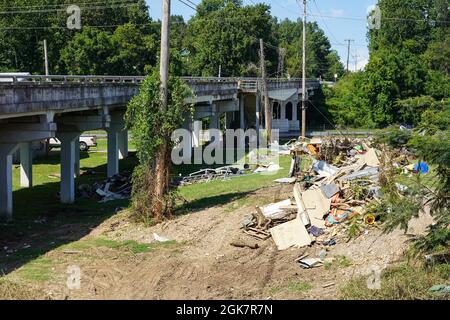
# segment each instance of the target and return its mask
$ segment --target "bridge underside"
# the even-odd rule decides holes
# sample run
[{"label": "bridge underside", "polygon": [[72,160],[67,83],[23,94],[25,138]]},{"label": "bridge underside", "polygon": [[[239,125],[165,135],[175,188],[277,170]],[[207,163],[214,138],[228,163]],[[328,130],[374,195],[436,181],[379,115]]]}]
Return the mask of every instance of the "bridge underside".
[{"label": "bridge underside", "polygon": [[[75,199],[75,179],[79,174],[80,167],[79,138],[82,132],[101,129],[107,131],[107,176],[111,177],[119,172],[119,159],[128,156],[128,134],[123,120],[127,102],[138,93],[138,80],[130,77],[130,81],[97,83],[83,82],[58,83],[42,81],[41,83],[28,82],[20,83],[16,82],[4,84],[0,81],[0,220],[8,221],[12,219],[13,206],[12,191],[12,163],[13,155],[18,152],[20,160],[20,186],[25,187],[32,187],[32,175],[33,143],[55,137],[61,141],[61,168],[60,199],[61,203],[73,203]],[[209,129],[261,129],[264,125],[264,111],[261,107],[258,86],[246,86],[234,80],[221,79],[215,82],[201,80],[188,82],[196,97],[185,102],[195,104],[194,118],[186,120],[185,127],[191,132],[190,147],[197,147],[201,142],[201,137],[194,135],[201,126],[197,120],[207,120]],[[301,92],[297,82],[284,82],[271,85],[269,96],[274,115],[273,128],[284,132],[299,130],[298,103]],[[315,87],[311,86],[309,91],[313,92]]]}]

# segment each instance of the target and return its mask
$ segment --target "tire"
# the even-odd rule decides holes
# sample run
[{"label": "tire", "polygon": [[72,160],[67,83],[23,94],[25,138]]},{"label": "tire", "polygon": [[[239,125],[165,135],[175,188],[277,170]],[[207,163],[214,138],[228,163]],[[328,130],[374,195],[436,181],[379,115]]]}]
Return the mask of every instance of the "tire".
[{"label": "tire", "polygon": [[89,149],[89,148],[85,142],[81,141],[80,144],[80,151],[88,151]]}]

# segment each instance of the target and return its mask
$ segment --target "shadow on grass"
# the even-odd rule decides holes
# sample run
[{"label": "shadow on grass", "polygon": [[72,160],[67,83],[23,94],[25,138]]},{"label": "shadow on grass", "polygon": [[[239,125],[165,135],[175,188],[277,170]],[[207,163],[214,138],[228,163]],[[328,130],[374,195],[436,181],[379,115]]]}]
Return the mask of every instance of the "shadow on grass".
[{"label": "shadow on grass", "polygon": [[[24,188],[13,192],[13,200],[14,210],[12,223],[0,224],[0,274],[8,274],[23,265],[64,244],[76,241],[89,234],[91,230],[116,213],[119,208],[128,207],[130,200],[116,200],[98,204],[98,199],[76,199],[75,204],[59,204],[59,195],[60,182],[58,181],[41,184],[28,189]],[[75,179],[75,188],[82,184],[91,184],[96,181],[103,181],[106,177],[106,165],[99,166],[91,168],[95,174],[85,172],[80,177]],[[137,159],[131,153],[129,158],[120,161],[121,172],[132,170],[137,163]],[[59,155],[51,155],[46,159],[39,159],[34,163],[52,163],[59,160]],[[82,153],[85,157],[89,157],[89,153]]]}]

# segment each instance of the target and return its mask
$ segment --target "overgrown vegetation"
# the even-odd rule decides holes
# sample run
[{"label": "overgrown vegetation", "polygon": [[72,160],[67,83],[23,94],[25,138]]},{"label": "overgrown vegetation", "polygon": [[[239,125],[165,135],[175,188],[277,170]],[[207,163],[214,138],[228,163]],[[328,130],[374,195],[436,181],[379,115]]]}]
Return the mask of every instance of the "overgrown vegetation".
[{"label": "overgrown vegetation", "polygon": [[449,113],[450,109],[450,104],[442,103],[422,114],[421,120],[416,129],[405,135],[402,130],[397,131],[401,139],[396,138],[395,130],[390,129],[390,133],[386,136],[381,135],[381,141],[396,147],[402,145],[413,151],[419,161],[425,161],[428,165],[433,167],[434,174],[432,180],[425,183],[422,174],[417,174],[410,180],[406,190],[400,190],[397,182],[401,176],[401,169],[392,167],[392,156],[386,159],[390,152],[384,152],[384,164],[382,179],[385,207],[388,212],[385,227],[388,232],[400,226],[406,232],[410,219],[417,216],[423,207],[429,207],[430,213],[436,222],[429,227],[427,235],[417,240],[416,245],[424,251],[436,250],[443,247],[447,249],[450,244],[450,121]]},{"label": "overgrown vegetation", "polygon": [[[329,110],[333,116],[336,123],[356,127],[381,128],[394,123],[406,123],[412,125],[417,125],[423,112],[431,109],[444,98],[448,98],[450,91],[450,29],[448,23],[450,16],[447,0],[413,0],[409,1],[395,0],[379,0],[378,5],[381,11],[382,20],[380,29],[373,29],[368,31],[370,58],[365,70],[361,72],[349,74],[339,81],[333,90],[327,92]],[[405,19],[394,19],[401,16]]]},{"label": "overgrown vegetation", "polygon": [[[148,4],[143,0],[125,2],[117,0],[102,0],[101,11],[88,0],[81,0],[76,3],[82,10],[82,30],[70,30],[66,28],[67,14],[64,9],[73,3],[69,0],[12,0],[0,3],[0,11],[5,12],[0,17],[0,71],[26,71],[37,74],[44,74],[42,61],[43,39],[47,39],[50,74],[99,75],[146,75],[156,68],[160,41],[161,24],[150,17],[149,10],[160,10],[160,1]],[[259,74],[258,39],[262,38],[268,47],[266,56],[269,75],[299,77],[301,68],[301,20],[293,21],[287,20],[279,21],[271,14],[269,5],[261,3],[245,5],[243,0],[203,0],[198,3],[196,14],[186,22],[182,16],[172,16],[170,46],[173,59],[171,64],[176,75],[199,76],[217,76],[220,67],[222,76],[254,76]],[[341,76],[344,70],[336,51],[331,49],[330,42],[316,22],[307,22],[308,40],[307,71],[309,77],[321,77],[331,81],[335,73]],[[50,5],[56,9],[28,14],[31,9],[36,10]]]},{"label": "overgrown vegetation", "polygon": [[[132,209],[136,218],[148,224],[151,219],[159,220],[164,216],[172,215],[175,204],[175,190],[170,187],[171,163],[171,151],[175,143],[170,139],[173,131],[181,127],[186,116],[190,116],[193,107],[184,103],[184,99],[193,94],[180,78],[172,77],[169,80],[167,109],[161,109],[160,98],[160,83],[158,74],[155,70],[141,85],[140,93],[129,102],[125,118],[127,126],[134,138],[140,164],[134,169],[133,176]],[[160,170],[164,171],[158,176]],[[166,181],[160,181],[161,177]]]},{"label": "overgrown vegetation", "polygon": [[448,265],[438,265],[432,268],[427,269],[423,266],[416,263],[405,263],[399,266],[391,267],[382,271],[381,276],[381,289],[369,289],[367,285],[368,276],[360,276],[350,281],[340,288],[340,299],[363,300],[373,300],[377,299],[384,300],[411,300],[434,299],[444,299],[449,297],[431,293],[427,290],[434,285],[448,282],[450,274],[450,269]]}]

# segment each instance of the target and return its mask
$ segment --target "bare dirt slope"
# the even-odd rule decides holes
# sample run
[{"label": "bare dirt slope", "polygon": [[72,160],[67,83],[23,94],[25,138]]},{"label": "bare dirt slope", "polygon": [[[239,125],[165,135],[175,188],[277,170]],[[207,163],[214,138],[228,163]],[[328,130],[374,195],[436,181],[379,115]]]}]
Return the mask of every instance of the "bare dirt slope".
[{"label": "bare dirt slope", "polygon": [[[45,284],[45,291],[55,298],[83,299],[298,299],[338,299],[338,287],[353,276],[369,273],[372,266],[384,266],[398,261],[407,247],[407,238],[400,230],[384,236],[378,228],[369,229],[368,233],[348,242],[343,241],[329,248],[327,257],[346,256],[345,263],[333,263],[326,268],[322,267],[304,270],[293,261],[305,252],[315,258],[323,247],[317,244],[310,247],[278,251],[272,239],[257,242],[261,246],[257,249],[232,247],[229,242],[244,236],[239,228],[242,218],[253,210],[249,206],[231,210],[229,205],[191,213],[148,228],[132,224],[127,218],[127,213],[122,213],[106,221],[90,233],[86,239],[102,237],[119,241],[134,240],[140,243],[154,243],[153,233],[175,240],[176,244],[158,247],[148,252],[133,254],[124,254],[112,248],[92,247],[81,251],[67,252],[55,251],[45,254],[50,258],[59,262],[53,271],[57,276]],[[74,264],[81,268],[81,289],[69,291],[66,286],[66,267]],[[257,191],[251,196],[270,202],[277,187]],[[415,232],[420,234],[431,220],[425,215],[412,223]],[[279,197],[285,200],[290,194],[292,186],[285,186]]]}]

